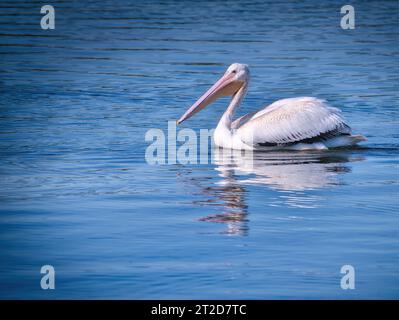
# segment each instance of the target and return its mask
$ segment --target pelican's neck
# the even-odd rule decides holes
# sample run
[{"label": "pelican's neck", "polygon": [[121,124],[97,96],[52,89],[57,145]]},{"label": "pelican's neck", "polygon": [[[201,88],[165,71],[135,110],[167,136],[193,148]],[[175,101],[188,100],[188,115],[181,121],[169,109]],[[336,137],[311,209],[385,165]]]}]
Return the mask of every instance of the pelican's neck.
[{"label": "pelican's neck", "polygon": [[233,96],[226,110],[222,116],[219,122],[218,127],[223,127],[226,129],[231,130],[231,126],[233,119],[234,114],[236,110],[241,103],[247,91],[248,85],[248,83],[245,83]]}]

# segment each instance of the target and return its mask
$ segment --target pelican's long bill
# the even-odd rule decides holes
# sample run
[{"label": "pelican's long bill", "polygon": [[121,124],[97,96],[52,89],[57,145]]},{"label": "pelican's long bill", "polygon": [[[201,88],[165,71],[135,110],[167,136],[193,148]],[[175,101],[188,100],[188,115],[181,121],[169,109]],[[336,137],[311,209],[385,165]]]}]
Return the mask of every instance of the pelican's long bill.
[{"label": "pelican's long bill", "polygon": [[241,85],[240,81],[235,81],[235,74],[231,73],[225,73],[212,87],[193,104],[177,122],[177,125],[181,123],[203,109],[208,105],[213,102],[217,99],[222,96],[232,95],[237,92]]}]

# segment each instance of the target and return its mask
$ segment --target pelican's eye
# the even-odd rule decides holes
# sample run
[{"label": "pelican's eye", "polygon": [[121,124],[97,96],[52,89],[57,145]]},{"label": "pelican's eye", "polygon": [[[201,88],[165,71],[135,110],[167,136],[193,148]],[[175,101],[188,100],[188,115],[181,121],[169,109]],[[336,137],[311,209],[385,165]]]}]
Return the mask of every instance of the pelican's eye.
[{"label": "pelican's eye", "polygon": [[232,73],[235,74],[238,72],[235,70],[233,70]]}]

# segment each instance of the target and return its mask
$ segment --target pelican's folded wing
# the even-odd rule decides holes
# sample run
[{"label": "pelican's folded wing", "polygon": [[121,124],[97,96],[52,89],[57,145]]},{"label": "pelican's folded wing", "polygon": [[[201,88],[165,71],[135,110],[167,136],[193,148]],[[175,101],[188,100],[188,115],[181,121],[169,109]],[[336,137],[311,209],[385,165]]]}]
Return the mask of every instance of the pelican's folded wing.
[{"label": "pelican's folded wing", "polygon": [[279,100],[244,119],[238,119],[241,125],[236,129],[236,133],[241,139],[245,143],[254,145],[259,144],[283,144],[292,143],[314,138],[325,135],[330,135],[350,134],[350,128],[340,114],[340,110],[329,106],[325,101],[311,97],[302,97]]}]

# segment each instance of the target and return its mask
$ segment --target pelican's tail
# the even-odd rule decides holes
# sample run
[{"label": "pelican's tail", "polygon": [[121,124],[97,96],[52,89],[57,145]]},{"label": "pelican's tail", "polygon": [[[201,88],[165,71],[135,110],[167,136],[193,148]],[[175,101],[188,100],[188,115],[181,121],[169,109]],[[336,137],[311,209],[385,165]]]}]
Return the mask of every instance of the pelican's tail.
[{"label": "pelican's tail", "polygon": [[335,148],[339,147],[352,146],[362,141],[366,141],[368,139],[361,135],[342,135],[328,140],[323,143],[329,148]]},{"label": "pelican's tail", "polygon": [[351,137],[353,142],[356,143],[363,141],[367,141],[367,138],[361,135],[353,135],[349,136]]},{"label": "pelican's tail", "polygon": [[327,150],[331,148],[337,148],[344,147],[353,146],[362,141],[366,141],[367,140],[364,136],[360,135],[352,135],[346,134],[348,135],[342,135],[331,138],[323,141],[324,142],[304,143],[298,143],[288,146],[284,149],[293,150],[297,150],[301,151],[306,150]]}]

